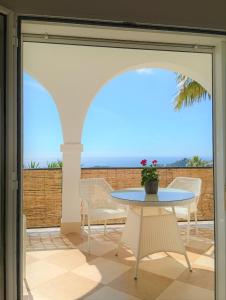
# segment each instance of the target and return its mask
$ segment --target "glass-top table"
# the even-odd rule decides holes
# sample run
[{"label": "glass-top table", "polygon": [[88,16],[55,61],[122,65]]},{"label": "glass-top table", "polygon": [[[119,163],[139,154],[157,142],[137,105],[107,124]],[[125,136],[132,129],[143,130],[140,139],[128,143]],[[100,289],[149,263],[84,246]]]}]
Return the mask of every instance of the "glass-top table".
[{"label": "glass-top table", "polygon": [[177,225],[177,220],[174,207],[177,206],[185,206],[189,207],[195,200],[195,194],[185,190],[166,188],[160,188],[156,195],[147,195],[143,188],[133,188],[131,189],[125,189],[111,192],[112,200],[120,204],[128,205],[128,213],[125,226],[121,238],[118,249],[122,243],[123,244],[130,248],[136,257],[135,271],[134,278],[137,279],[139,260],[146,256],[158,252],[176,252],[184,255],[190,272],[192,269],[186,252],[185,247],[180,235],[179,229]]},{"label": "glass-top table", "polygon": [[115,191],[110,194],[114,200],[122,204],[132,205],[139,206],[151,206],[164,207],[181,206],[188,205],[193,201],[195,196],[194,193],[185,190],[168,188],[160,188],[157,194],[153,194],[147,195],[142,187],[141,189],[127,189]]}]

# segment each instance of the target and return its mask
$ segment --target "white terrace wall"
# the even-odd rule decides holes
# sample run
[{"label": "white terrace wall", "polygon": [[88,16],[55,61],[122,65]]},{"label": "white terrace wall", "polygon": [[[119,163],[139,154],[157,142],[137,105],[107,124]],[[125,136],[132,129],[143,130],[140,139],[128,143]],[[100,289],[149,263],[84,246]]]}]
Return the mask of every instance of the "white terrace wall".
[{"label": "white terrace wall", "polygon": [[40,43],[33,43],[25,42],[24,47],[23,55],[24,70],[36,79],[48,90],[55,100],[60,116],[62,125],[64,144],[61,148],[64,162],[63,175],[62,214],[62,232],[69,232],[80,230],[80,210],[79,191],[80,165],[80,158],[82,149],[81,140],[83,125],[90,103],[98,92],[109,80],[123,72],[130,70],[147,67],[168,69],[182,73],[192,78],[200,83],[211,93],[212,82],[211,59],[211,55],[207,54],[164,51],[126,49],[98,47],[67,45]]}]

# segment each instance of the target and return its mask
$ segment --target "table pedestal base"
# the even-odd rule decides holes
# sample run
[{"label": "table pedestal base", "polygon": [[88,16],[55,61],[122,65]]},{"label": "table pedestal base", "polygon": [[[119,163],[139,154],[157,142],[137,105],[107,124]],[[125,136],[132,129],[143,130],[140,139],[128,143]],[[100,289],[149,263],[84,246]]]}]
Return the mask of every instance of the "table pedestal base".
[{"label": "table pedestal base", "polygon": [[189,270],[192,271],[192,269],[186,252],[184,244],[180,236],[179,230],[176,217],[174,213],[166,213],[163,209],[159,208],[155,208],[137,207],[139,208],[130,207],[128,214],[127,220],[124,228],[119,246],[120,244],[124,244],[132,250],[136,258],[135,273],[134,278],[137,279],[138,268],[140,259],[146,256],[159,252],[174,252],[179,253],[185,256],[188,266]]}]

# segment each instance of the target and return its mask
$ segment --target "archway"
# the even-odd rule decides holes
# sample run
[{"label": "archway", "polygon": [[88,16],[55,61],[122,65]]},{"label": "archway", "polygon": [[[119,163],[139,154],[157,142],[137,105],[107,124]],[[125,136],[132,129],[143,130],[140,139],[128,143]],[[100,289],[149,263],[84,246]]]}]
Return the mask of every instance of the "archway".
[{"label": "archway", "polygon": [[199,82],[211,93],[212,80],[212,59],[210,54],[184,52],[131,49],[85,46],[65,45],[42,43],[35,43],[27,42],[24,46],[24,68],[33,76],[43,83],[53,96],[58,108],[61,118],[64,137],[64,145],[62,146],[64,165],[63,172],[62,232],[80,231],[80,211],[79,190],[80,168],[80,160],[82,148],[81,141],[82,129],[87,111],[92,100],[103,85],[112,78],[117,75],[128,70],[147,67],[159,67],[168,68],[186,75],[194,79]]}]

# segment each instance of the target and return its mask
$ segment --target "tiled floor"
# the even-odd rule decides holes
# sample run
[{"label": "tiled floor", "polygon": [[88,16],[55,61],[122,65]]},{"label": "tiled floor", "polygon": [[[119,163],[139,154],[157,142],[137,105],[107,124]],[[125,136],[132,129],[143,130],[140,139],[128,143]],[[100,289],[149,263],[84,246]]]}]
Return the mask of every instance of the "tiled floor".
[{"label": "tiled floor", "polygon": [[[214,300],[214,256],[213,233],[213,225],[200,223],[198,233],[193,227],[190,240],[186,246],[188,255],[193,267],[193,273],[188,271],[184,257],[174,253],[158,253],[142,260],[139,270],[139,277],[136,282],[133,278],[134,257],[129,249],[121,248],[118,257],[114,255],[121,232],[122,226],[110,226],[104,236],[102,226],[94,226],[91,244],[91,254],[87,254],[87,239],[86,234],[80,235],[73,234],[63,235],[57,230],[42,231],[38,230],[28,231],[26,280],[24,282],[24,300],[74,300],[78,299],[89,300],[165,300]],[[181,235],[185,242],[186,227],[181,225]]]}]

